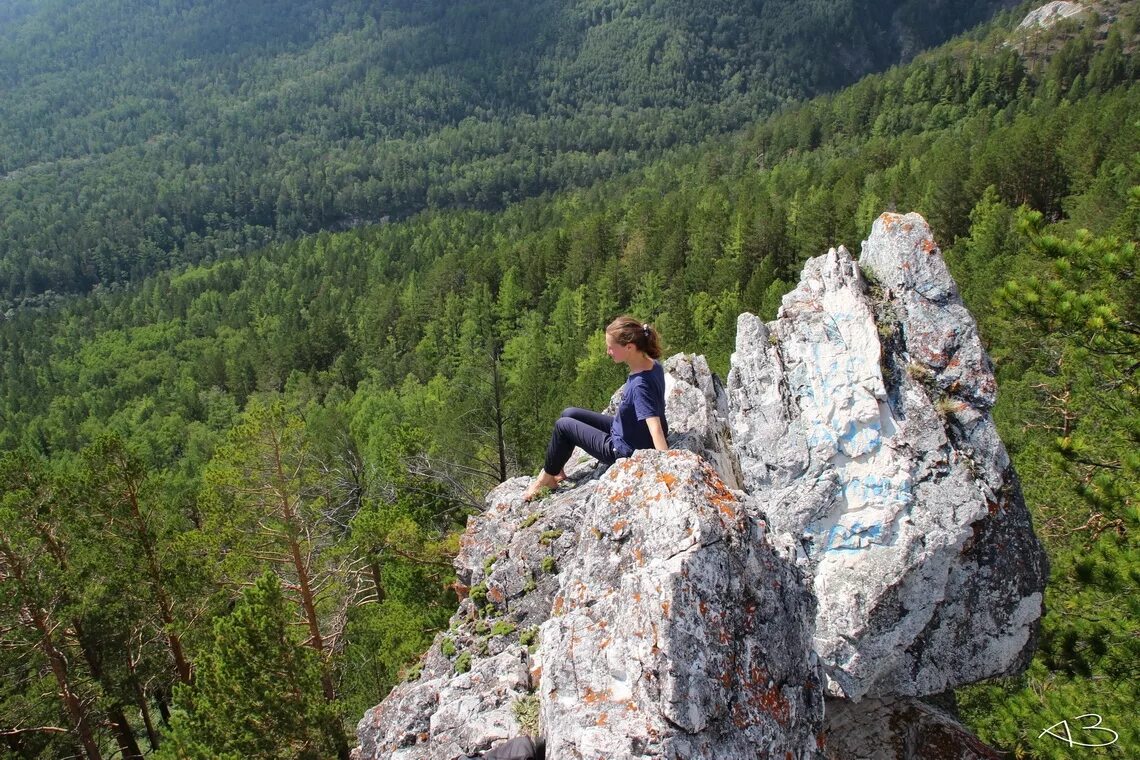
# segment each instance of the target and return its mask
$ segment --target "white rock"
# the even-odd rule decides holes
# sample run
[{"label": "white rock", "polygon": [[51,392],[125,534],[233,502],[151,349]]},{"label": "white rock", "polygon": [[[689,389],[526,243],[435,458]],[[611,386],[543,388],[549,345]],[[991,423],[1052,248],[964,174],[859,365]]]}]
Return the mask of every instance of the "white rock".
[{"label": "white rock", "polygon": [[[1024,667],[1034,645],[1046,571],[1016,480],[989,416],[996,384],[973,323],[922,217],[884,214],[864,244],[861,264],[878,283],[871,289],[843,247],[806,263],[799,287],[785,297],[777,320],[765,327],[752,315],[741,315],[728,385],[734,441],[747,489],[775,530],[802,542],[803,554],[819,604],[814,638],[832,694],[858,700],[867,695],[926,695]],[[999,553],[977,536],[991,536],[1013,552]]]},{"label": "white rock", "polygon": [[[421,676],[397,688],[358,725],[359,759],[444,760],[486,748],[522,731],[511,706],[538,691],[550,758],[658,758],[853,757],[917,760],[926,737],[962,760],[994,756],[936,710],[913,699],[1025,667],[1034,648],[1047,569],[1009,461],[990,416],[996,383],[976,330],[922,217],[885,214],[864,243],[860,269],[843,247],[807,262],[799,286],[785,297],[777,319],[769,324],[741,314],[726,394],[701,357],[680,355],[666,361],[672,452],[641,451],[605,470],[587,457],[568,468],[576,483],[533,505],[520,502],[528,478],[510,480],[488,494],[485,513],[470,519],[456,560],[459,582],[479,595],[479,608],[469,597],[421,662]],[[532,659],[519,636],[540,626],[542,643]],[[834,698],[821,751],[823,685]],[[509,623],[507,634],[489,635],[491,621]],[[471,661],[469,672],[455,672],[460,655]]]},{"label": "white rock", "polygon": [[1018,28],[1029,28],[1036,27],[1047,28],[1066,18],[1078,15],[1086,11],[1086,7],[1080,3],[1061,0],[1054,0],[1030,12],[1020,24]]},{"label": "white rock", "polygon": [[732,760],[758,757],[813,757],[823,712],[819,676],[810,648],[811,598],[797,570],[765,541],[763,524],[751,517],[743,495],[729,491],[710,466],[688,452],[639,452],[611,468],[591,496],[583,515],[584,534],[568,564],[551,618],[541,627],[542,713],[550,757],[594,760],[641,756]]}]

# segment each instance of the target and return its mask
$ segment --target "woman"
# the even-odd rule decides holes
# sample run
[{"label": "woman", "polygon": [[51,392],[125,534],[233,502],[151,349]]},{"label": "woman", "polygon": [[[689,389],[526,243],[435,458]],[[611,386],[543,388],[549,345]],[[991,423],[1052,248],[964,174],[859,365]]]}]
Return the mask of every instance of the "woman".
[{"label": "woman", "polygon": [[607,353],[614,362],[627,364],[629,373],[616,416],[612,417],[581,408],[566,408],[555,424],[542,472],[523,494],[523,500],[530,501],[544,488],[553,488],[566,477],[563,469],[576,445],[603,463],[612,464],[618,457],[628,457],[637,449],[667,450],[668,425],[665,414],[665,372],[658,360],[661,355],[660,340],[655,330],[630,316],[620,316],[606,328]]}]

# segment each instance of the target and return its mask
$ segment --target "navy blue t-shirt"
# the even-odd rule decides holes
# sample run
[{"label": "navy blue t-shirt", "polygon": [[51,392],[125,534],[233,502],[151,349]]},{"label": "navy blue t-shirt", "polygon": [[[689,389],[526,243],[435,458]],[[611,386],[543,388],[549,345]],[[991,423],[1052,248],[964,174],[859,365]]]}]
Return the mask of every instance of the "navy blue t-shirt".
[{"label": "navy blue t-shirt", "polygon": [[660,418],[664,433],[668,436],[668,426],[665,414],[665,373],[660,363],[655,360],[652,369],[630,374],[610,430],[614,452],[619,457],[628,457],[637,449],[654,449],[654,442],[645,420],[655,416]]}]

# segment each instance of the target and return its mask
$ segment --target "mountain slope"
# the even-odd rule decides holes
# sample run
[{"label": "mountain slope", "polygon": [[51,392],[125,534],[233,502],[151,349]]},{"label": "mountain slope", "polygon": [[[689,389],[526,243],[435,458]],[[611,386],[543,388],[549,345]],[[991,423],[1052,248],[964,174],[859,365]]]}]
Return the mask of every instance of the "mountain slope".
[{"label": "mountain slope", "polygon": [[869,71],[882,69],[986,17],[1002,4],[999,0],[962,0],[925,4],[911,0],[874,4],[860,0],[762,0],[694,5],[679,0],[501,1],[367,3],[360,0],[309,0],[282,6],[261,0],[248,3],[53,0],[35,5],[12,5],[0,35],[0,302],[128,280],[173,264],[199,261],[320,228],[345,227],[434,206],[499,207],[509,201],[597,179],[638,165],[668,147],[737,127],[784,104],[850,83]]}]

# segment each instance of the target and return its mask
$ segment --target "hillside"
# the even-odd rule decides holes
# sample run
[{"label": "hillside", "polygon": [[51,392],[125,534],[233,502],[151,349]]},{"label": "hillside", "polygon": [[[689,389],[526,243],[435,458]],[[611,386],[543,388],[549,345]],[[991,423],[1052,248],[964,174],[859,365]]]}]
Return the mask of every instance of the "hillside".
[{"label": "hillside", "polygon": [[7,3],[0,37],[0,311],[46,292],[84,292],[93,286],[127,282],[170,266],[215,259],[309,231],[350,227],[435,207],[500,208],[509,202],[627,171],[671,147],[739,127],[786,104],[852,83],[866,73],[886,68],[990,16],[1000,0],[892,1],[869,8],[852,0],[720,2],[698,6],[678,0],[401,1],[309,0],[287,4],[209,0],[155,4],[132,0],[47,0],[37,3]]},{"label": "hillside", "polygon": [[[722,375],[728,368],[738,313],[748,309],[770,320],[806,260],[841,242],[854,251],[882,209],[917,210],[928,219],[994,363],[999,392],[993,416],[1052,564],[1040,650],[1024,677],[958,691],[961,716],[986,740],[1007,751],[1060,760],[1073,749],[1044,729],[1095,711],[1120,738],[1099,755],[1130,759],[1140,747],[1134,723],[1140,621],[1136,500],[1138,476],[1136,239],[1140,238],[1140,141],[1136,11],[1106,25],[1072,23],[1040,32],[1035,50],[1056,51],[1027,60],[1010,45],[1018,19],[1008,19],[853,86],[592,186],[510,205],[505,211],[433,210],[399,222],[314,235],[69,300],[50,310],[22,310],[0,324],[0,450],[0,734],[7,750],[20,757],[57,757],[163,746],[217,757],[231,739],[258,754],[340,753],[347,728],[405,676],[454,609],[456,533],[488,487],[536,467],[552,420],[566,404],[602,407],[622,377],[604,355],[600,326],[628,309],[654,321],[672,351],[699,351]],[[242,716],[253,714],[281,731],[251,733]],[[190,689],[190,668],[212,678]],[[319,591],[306,600],[302,575]]]}]

